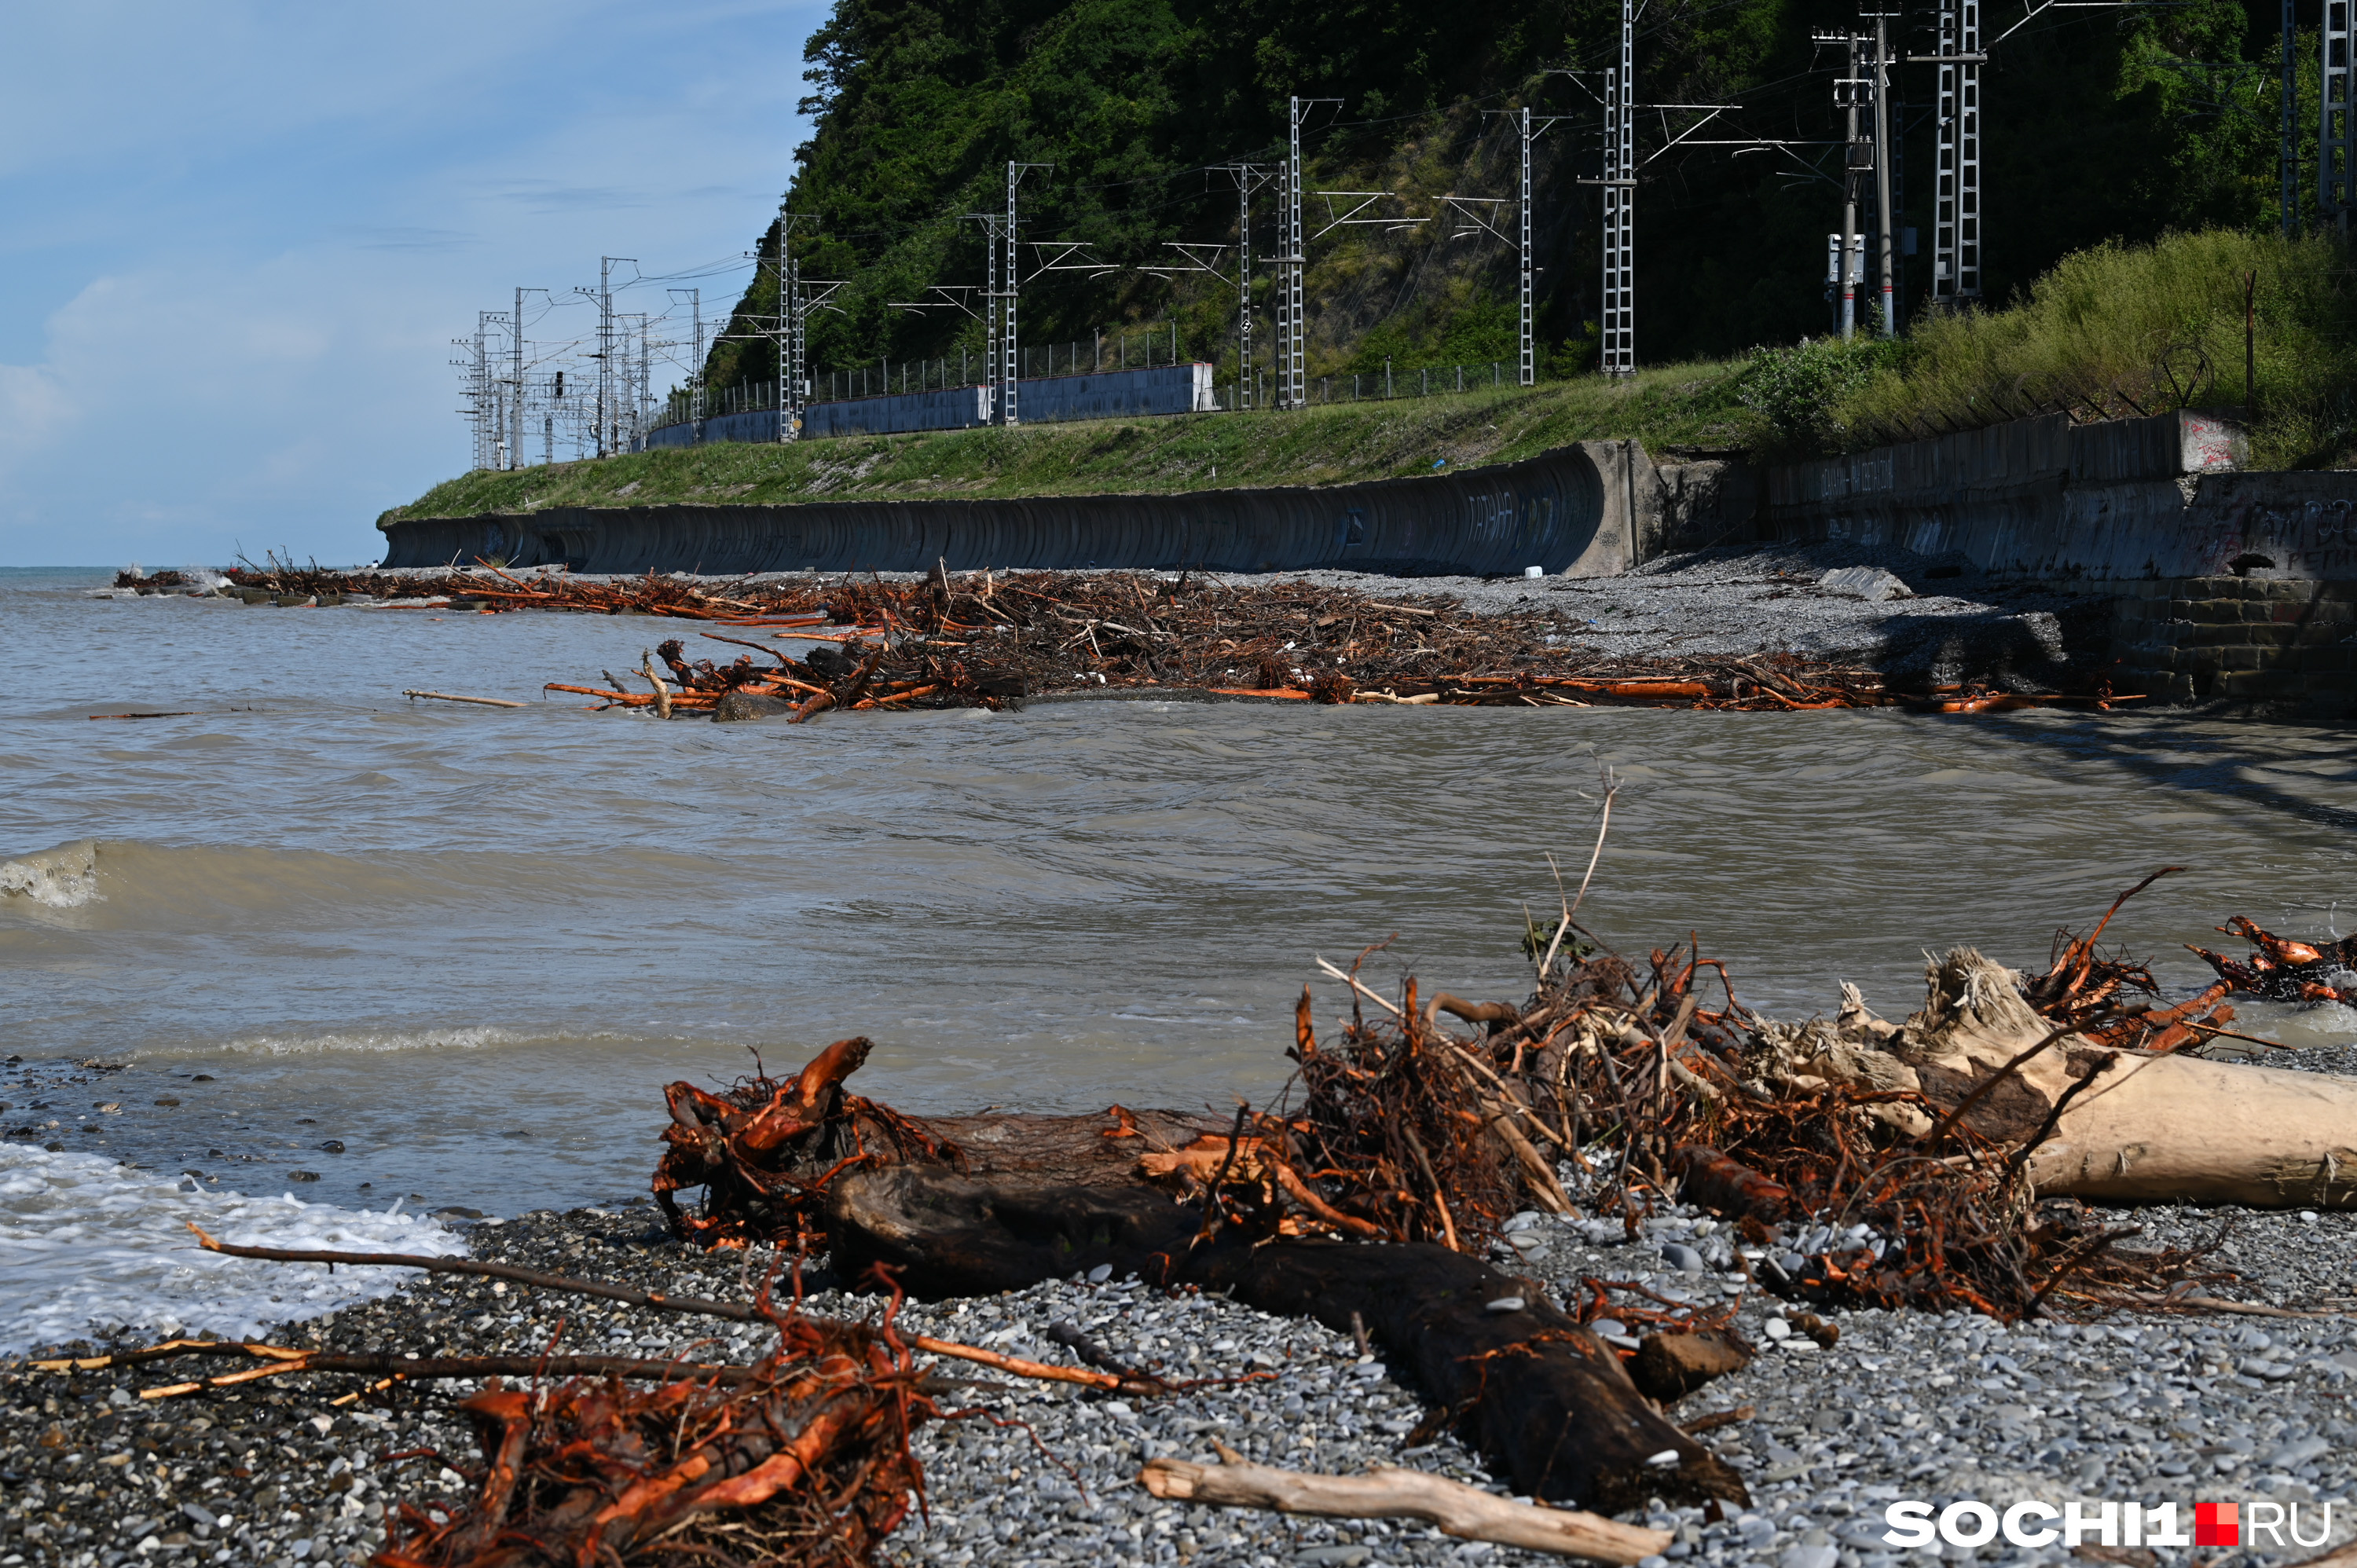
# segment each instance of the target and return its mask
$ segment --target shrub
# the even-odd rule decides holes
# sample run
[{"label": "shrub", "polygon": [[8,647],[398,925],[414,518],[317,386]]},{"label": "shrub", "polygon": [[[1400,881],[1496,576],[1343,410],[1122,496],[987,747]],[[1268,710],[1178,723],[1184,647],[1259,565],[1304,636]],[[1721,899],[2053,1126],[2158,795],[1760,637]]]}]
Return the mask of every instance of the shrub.
[{"label": "shrub", "polygon": [[1842,448],[1846,428],[1839,413],[1845,403],[1880,376],[1900,374],[1911,349],[1904,341],[1861,336],[1846,342],[1837,338],[1806,340],[1797,346],[1755,349],[1738,383],[1738,398],[1757,417],[1756,446],[1762,457],[1787,458],[1817,456]]}]

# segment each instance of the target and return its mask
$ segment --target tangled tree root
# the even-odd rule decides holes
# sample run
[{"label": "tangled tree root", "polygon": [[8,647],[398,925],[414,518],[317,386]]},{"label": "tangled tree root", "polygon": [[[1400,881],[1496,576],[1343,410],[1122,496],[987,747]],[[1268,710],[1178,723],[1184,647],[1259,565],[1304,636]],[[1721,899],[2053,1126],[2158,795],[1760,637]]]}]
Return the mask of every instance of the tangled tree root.
[{"label": "tangled tree root", "polygon": [[866,1564],[922,1490],[922,1474],[908,1445],[914,1426],[938,1414],[887,1317],[880,1328],[793,1316],[776,1318],[780,1346],[738,1381],[681,1380],[645,1389],[611,1378],[537,1389],[503,1387],[496,1378],[460,1406],[473,1421],[482,1455],[472,1500],[454,1509],[404,1503],[390,1522],[391,1543],[371,1561],[379,1568],[561,1568],[593,1563],[676,1565],[721,1563]]}]

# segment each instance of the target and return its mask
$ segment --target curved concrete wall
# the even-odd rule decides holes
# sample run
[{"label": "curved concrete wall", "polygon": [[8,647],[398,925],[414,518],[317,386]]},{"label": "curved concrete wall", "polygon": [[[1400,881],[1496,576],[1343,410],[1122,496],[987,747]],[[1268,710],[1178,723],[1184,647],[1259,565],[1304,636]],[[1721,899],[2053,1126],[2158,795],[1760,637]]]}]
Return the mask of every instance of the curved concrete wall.
[{"label": "curved concrete wall", "polygon": [[1653,485],[1650,466],[1635,442],[1584,443],[1519,463],[1422,478],[1334,487],[1214,490],[1189,494],[1034,498],[1022,499],[817,502],[773,506],[656,506],[635,508],[554,508],[532,513],[385,521],[388,568],[427,568],[493,556],[517,565],[561,564],[587,573],[928,570],[943,559],[951,569],[1178,568],[1254,571],[1329,567],[1406,575],[1508,575],[1536,564],[1550,574],[1610,575],[1639,561],[1649,541],[1636,513]]}]

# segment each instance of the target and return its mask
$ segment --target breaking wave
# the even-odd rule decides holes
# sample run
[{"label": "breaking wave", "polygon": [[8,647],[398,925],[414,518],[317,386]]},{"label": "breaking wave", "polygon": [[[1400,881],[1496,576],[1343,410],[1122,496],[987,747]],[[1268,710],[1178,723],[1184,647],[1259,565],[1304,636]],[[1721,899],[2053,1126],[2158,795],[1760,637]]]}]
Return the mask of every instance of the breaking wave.
[{"label": "breaking wave", "polygon": [[104,1157],[0,1144],[0,1273],[10,1284],[0,1295],[0,1350],[22,1350],[125,1333],[169,1336],[207,1331],[239,1339],[258,1339],[275,1323],[317,1316],[393,1291],[411,1274],[394,1269],[289,1265],[231,1258],[199,1250],[187,1227],[192,1221],[224,1240],[248,1245],[452,1255],[467,1251],[462,1239],[424,1217],[346,1209],[331,1205],[195,1189],[194,1184],[124,1166]]},{"label": "breaking wave", "polygon": [[355,854],[233,843],[179,845],[129,840],[81,840],[0,862],[0,920],[11,914],[44,925],[92,929],[213,932],[229,924],[250,929],[312,930],[375,923],[391,912],[429,907],[463,908],[476,918],[615,899],[708,887],[715,866],[704,858],[658,851],[629,850],[597,856],[560,857],[489,851],[392,851]]},{"label": "breaking wave", "polygon": [[0,862],[0,898],[12,902],[20,898],[56,910],[78,908],[104,898],[99,887],[98,845],[91,840],[81,840],[44,852]]}]

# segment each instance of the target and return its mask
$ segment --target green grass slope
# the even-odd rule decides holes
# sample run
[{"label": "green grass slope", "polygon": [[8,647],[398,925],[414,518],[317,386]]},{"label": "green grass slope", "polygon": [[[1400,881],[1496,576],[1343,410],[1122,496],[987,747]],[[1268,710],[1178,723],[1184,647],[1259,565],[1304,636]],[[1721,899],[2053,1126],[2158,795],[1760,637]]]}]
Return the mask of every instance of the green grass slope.
[{"label": "green grass slope", "polygon": [[2341,466],[2357,443],[2357,291],[2350,290],[2349,252],[2338,240],[2215,230],[2165,236],[2147,245],[2104,244],[2064,257],[2008,308],[1968,315],[1927,317],[1870,375],[1851,382],[1829,412],[1842,446],[1854,449],[1941,427],[1985,426],[2040,403],[2113,414],[2190,405],[2250,410],[2255,467],[2307,468]]},{"label": "green grass slope", "polygon": [[1656,451],[1667,445],[1742,446],[1751,439],[1750,416],[1737,396],[1743,361],[1658,367],[1620,386],[1596,376],[1518,389],[1317,406],[1297,413],[1216,413],[820,440],[780,446],[724,443],[503,472],[478,471],[447,482],[380,520],[524,512],[549,507],[779,503],[843,499],[984,498],[1096,493],[1143,493],[1281,485],[1328,485],[1429,473],[1438,459],[1454,467],[1513,461],[1579,440],[1637,436]]}]

